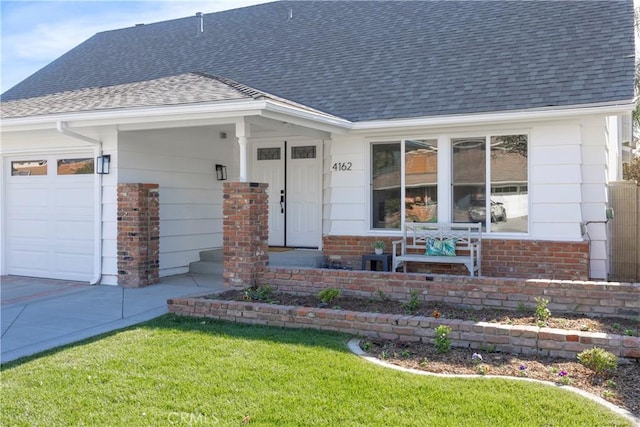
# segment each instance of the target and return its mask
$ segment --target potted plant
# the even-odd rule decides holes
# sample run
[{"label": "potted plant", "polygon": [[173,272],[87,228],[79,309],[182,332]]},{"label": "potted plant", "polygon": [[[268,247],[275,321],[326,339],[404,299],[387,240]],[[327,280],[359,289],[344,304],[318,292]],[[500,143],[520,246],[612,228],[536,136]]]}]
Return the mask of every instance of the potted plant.
[{"label": "potted plant", "polygon": [[377,240],[372,243],[372,246],[374,249],[375,254],[379,255],[383,253],[384,249],[386,248],[386,244],[384,241],[380,240]]}]

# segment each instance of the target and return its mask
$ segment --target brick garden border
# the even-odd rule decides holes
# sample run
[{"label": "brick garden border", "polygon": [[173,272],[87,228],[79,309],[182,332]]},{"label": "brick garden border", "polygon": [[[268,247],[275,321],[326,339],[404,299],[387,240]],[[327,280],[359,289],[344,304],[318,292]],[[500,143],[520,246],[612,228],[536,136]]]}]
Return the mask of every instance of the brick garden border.
[{"label": "brick garden border", "polygon": [[168,299],[168,310],[178,315],[212,318],[243,323],[298,328],[309,328],[342,332],[359,336],[381,339],[433,343],[434,328],[440,325],[449,325],[452,330],[450,337],[452,346],[476,349],[489,345],[495,346],[496,351],[523,354],[533,354],[574,359],[579,352],[596,346],[601,347],[624,359],[640,358],[640,338],[602,333],[575,331],[528,326],[510,325],[449,319],[438,319],[431,317],[367,313],[344,310],[289,306],[263,303],[244,302],[187,297]]}]

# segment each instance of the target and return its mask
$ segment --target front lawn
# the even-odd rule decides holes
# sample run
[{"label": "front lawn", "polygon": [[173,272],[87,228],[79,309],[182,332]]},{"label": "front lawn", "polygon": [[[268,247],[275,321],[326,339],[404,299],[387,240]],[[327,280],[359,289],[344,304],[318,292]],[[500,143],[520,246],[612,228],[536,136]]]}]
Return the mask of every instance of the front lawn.
[{"label": "front lawn", "polygon": [[314,331],[253,326],[167,315],[134,327],[32,358],[2,365],[1,425],[65,425],[119,426],[200,425],[331,425],[508,426],[619,426],[631,424],[598,405],[567,391],[541,385],[498,379],[447,379],[418,376],[373,365],[348,352],[346,335]]}]

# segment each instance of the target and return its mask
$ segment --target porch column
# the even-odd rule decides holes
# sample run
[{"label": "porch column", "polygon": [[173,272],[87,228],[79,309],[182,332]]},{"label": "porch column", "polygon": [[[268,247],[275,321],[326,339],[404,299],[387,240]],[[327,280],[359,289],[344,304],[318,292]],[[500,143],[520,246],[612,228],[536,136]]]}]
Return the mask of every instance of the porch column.
[{"label": "porch column", "polygon": [[244,117],[236,121],[236,135],[238,139],[239,146],[240,164],[240,173],[239,180],[242,182],[247,182],[248,178],[247,163],[247,152],[248,138],[250,135],[250,125]]},{"label": "porch column", "polygon": [[142,287],[158,282],[159,278],[159,201],[158,184],[133,183],[135,184],[118,184],[117,243],[117,251],[118,285],[125,287]]},{"label": "porch column", "polygon": [[268,195],[266,191],[269,186],[265,183],[235,182],[224,182],[223,187],[223,251],[224,265],[223,282],[225,287],[247,287],[255,285],[259,274],[267,264],[268,260]]}]

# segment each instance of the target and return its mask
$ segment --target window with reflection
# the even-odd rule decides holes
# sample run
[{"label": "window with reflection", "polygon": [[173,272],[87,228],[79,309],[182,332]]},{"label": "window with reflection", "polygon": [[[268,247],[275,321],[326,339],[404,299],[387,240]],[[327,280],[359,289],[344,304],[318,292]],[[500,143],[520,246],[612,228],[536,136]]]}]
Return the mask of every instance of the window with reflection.
[{"label": "window with reflection", "polygon": [[528,140],[527,135],[505,135],[490,137],[491,151],[490,155],[491,183],[491,231],[500,232],[517,232],[524,233],[528,232]]},{"label": "window with reflection", "polygon": [[23,161],[11,161],[11,176],[32,176],[47,175],[48,169],[47,160],[27,160]]},{"label": "window with reflection", "polygon": [[405,147],[405,218],[405,222],[437,222],[437,140],[405,140]]},{"label": "window with reflection", "polygon": [[401,210],[400,206],[401,192],[401,146],[400,142],[390,142],[388,143],[378,143],[372,145],[372,154],[371,158],[372,164],[372,175],[371,179],[372,191],[372,227],[380,229],[391,228],[400,228],[401,218]]},{"label": "window with reflection", "polygon": [[94,173],[94,158],[77,158],[75,159],[59,159],[57,162],[57,175],[69,175],[90,174]]},{"label": "window with reflection", "polygon": [[[371,179],[372,187],[372,229],[397,229],[401,228],[402,221],[423,222],[437,222],[437,140],[418,139],[401,142],[395,142],[377,143],[372,145],[372,175]],[[401,178],[402,170],[402,159],[404,159],[404,186]],[[404,219],[402,210],[404,205]]]},{"label": "window with reflection", "polygon": [[[453,222],[482,222],[484,231],[526,233],[528,229],[528,139],[526,135],[504,135],[500,136],[461,138],[452,139],[453,157],[452,161],[453,205]],[[485,196],[490,190],[490,197]]]}]

